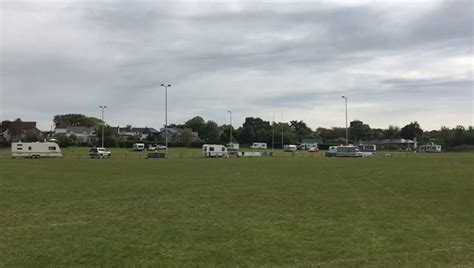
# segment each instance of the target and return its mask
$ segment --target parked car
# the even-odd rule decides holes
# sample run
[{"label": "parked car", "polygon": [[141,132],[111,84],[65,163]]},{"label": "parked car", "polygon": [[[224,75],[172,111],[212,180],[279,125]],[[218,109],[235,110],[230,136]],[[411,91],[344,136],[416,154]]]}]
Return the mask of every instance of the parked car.
[{"label": "parked car", "polygon": [[160,145],[152,144],[148,146],[147,150],[149,151],[164,150],[166,149],[166,146],[162,145]]},{"label": "parked car", "polygon": [[111,152],[105,148],[101,147],[97,147],[99,148],[91,148],[89,152],[89,156],[92,158],[110,158],[111,156]]}]

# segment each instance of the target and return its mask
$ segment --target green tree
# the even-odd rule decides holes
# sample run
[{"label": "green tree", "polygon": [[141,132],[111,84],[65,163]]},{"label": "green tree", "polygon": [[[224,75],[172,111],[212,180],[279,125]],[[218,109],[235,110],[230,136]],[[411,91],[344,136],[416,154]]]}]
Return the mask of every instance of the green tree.
[{"label": "green tree", "polygon": [[22,126],[22,122],[20,118],[19,118],[11,122],[11,123],[8,128],[8,131],[11,137],[11,141],[17,141],[23,133]]},{"label": "green tree", "polygon": [[58,145],[63,148],[65,148],[73,144],[72,143],[72,142],[70,138],[66,135],[60,135],[57,137],[58,143]]},{"label": "green tree", "polygon": [[421,141],[423,136],[423,131],[417,121],[413,122],[411,122],[411,123],[403,127],[400,131],[400,136],[405,139],[412,139],[416,138]]},{"label": "green tree", "polygon": [[82,114],[66,114],[64,115],[58,115],[54,116],[53,121],[54,122],[56,126],[62,125],[75,126],[96,127],[100,126],[106,123],[101,120],[93,117],[88,117]]},{"label": "green tree", "polygon": [[188,146],[193,142],[193,138],[192,131],[189,129],[184,129],[181,134],[181,138],[182,142],[186,144]]},{"label": "green tree", "polygon": [[395,139],[400,138],[400,128],[396,126],[390,125],[388,128],[388,129],[383,130],[383,138],[388,139]]},{"label": "green tree", "polygon": [[186,122],[184,126],[185,128],[189,128],[198,133],[201,138],[201,133],[206,125],[206,124],[205,120],[201,117],[200,116],[196,116]]},{"label": "green tree", "polygon": [[25,132],[24,139],[27,142],[37,142],[41,140],[41,136],[39,132],[35,130],[29,130]]},{"label": "green tree", "polygon": [[349,133],[349,139],[356,142],[356,143],[360,140],[367,139],[371,138],[371,130],[369,125],[363,123],[363,122],[359,120],[355,120],[350,122]]},{"label": "green tree", "polygon": [[211,143],[215,143],[219,142],[220,131],[219,130],[217,123],[216,123],[213,121],[208,121],[202,130],[202,139],[206,142]]}]

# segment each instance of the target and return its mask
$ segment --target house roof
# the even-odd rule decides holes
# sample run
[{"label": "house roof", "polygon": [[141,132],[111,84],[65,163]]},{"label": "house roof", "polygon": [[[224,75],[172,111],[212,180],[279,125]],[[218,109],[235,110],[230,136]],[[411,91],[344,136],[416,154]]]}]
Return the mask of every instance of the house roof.
[{"label": "house roof", "polygon": [[[20,121],[20,127],[23,131],[34,130],[38,130],[36,127],[36,122],[32,121]],[[14,121],[10,121],[6,120],[8,121],[2,121],[0,125],[0,129],[5,130],[6,130],[14,123],[15,123]]]},{"label": "house roof", "polygon": [[117,132],[127,132],[142,133],[140,134],[145,133],[148,131],[153,134],[159,133],[159,131],[154,128],[150,127],[130,127],[126,126],[128,127],[117,127]]}]

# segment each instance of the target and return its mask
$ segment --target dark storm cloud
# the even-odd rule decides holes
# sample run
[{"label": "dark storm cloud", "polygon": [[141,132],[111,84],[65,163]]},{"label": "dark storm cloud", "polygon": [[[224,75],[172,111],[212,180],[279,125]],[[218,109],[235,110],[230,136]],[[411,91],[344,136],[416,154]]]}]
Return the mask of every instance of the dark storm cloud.
[{"label": "dark storm cloud", "polygon": [[[50,2],[42,3],[3,1],[2,6],[1,75],[1,119],[19,117],[40,121],[44,127],[56,113],[75,112],[98,115],[97,105],[106,103],[110,106],[108,117],[111,124],[135,124],[160,126],[163,120],[163,93],[158,84],[165,82],[174,84],[170,90],[170,118],[177,123],[197,114],[224,124],[227,109],[234,109],[237,122],[247,116],[267,117],[276,110],[286,109],[289,117],[307,120],[312,127],[340,125],[334,115],[340,112],[340,95],[350,95],[353,115],[377,126],[405,123],[407,114],[429,127],[437,128],[441,124],[472,124],[472,83],[473,5],[472,1],[357,3],[263,3],[239,2],[217,3],[132,1],[93,2]],[[418,99],[438,104],[441,98],[445,103],[419,109]],[[26,108],[14,105],[26,96],[34,99]],[[376,117],[374,113],[391,110],[391,115]],[[454,114],[449,109],[449,104],[458,106]],[[432,113],[444,115],[433,119]]]}]

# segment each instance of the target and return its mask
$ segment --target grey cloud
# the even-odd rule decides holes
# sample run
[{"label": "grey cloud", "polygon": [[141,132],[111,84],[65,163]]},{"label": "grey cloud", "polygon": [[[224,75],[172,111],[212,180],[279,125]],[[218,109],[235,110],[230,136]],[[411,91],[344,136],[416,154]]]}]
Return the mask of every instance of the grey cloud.
[{"label": "grey cloud", "polygon": [[[295,116],[307,117],[313,127],[339,123],[335,120],[314,119],[309,114],[333,110],[341,95],[350,95],[354,105],[360,106],[359,113],[381,125],[397,118],[373,118],[371,111],[386,109],[388,103],[397,101],[397,115],[418,113],[416,119],[432,127],[442,124],[429,116],[433,113],[447,113],[449,106],[424,107],[425,113],[417,108],[416,99],[423,98],[435,102],[444,99],[448,103],[468,108],[458,110],[457,124],[469,124],[469,100],[472,106],[472,63],[467,63],[472,56],[473,36],[472,1],[443,1],[429,9],[419,4],[398,4],[395,8],[381,4],[349,6],[315,3],[284,4],[252,3],[237,3],[238,9],[223,3],[208,3],[191,8],[185,3],[144,1],[84,2],[71,1],[52,11],[55,4],[2,2],[2,32],[6,32],[1,41],[1,118],[23,117],[49,122],[54,114],[65,112],[82,112],[95,115],[98,104],[108,103],[111,108],[107,115],[112,124],[162,124],[164,101],[160,82],[173,83],[170,97],[172,120],[178,123],[197,113],[220,122],[226,122],[225,110],[234,109],[236,122],[243,121],[245,116],[267,114],[282,107],[293,110]],[[28,96],[34,100],[26,109],[12,104]],[[6,29],[26,29],[24,36],[10,35]],[[436,62],[446,63],[444,70]]]}]

